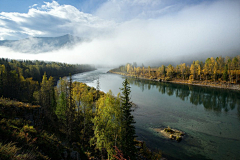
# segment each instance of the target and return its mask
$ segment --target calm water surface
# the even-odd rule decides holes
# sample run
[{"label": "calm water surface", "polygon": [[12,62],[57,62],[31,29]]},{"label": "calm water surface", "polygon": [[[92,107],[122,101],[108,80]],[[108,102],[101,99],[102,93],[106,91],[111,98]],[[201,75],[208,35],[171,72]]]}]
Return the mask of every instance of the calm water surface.
[{"label": "calm water surface", "polygon": [[[170,159],[240,159],[240,92],[236,91],[186,85],[157,82],[128,78],[131,88],[131,100],[138,106],[133,113],[136,123],[136,132],[138,139],[146,142],[147,146],[154,150],[154,149],[158,149],[162,150],[164,156]],[[118,89],[122,87],[122,83],[125,77],[118,75],[107,73],[106,72],[110,69],[106,68],[93,71],[74,75],[72,80],[83,82],[90,86],[96,87],[98,77],[100,84],[100,89],[105,92],[109,92],[110,88],[115,96],[121,91]],[[162,128],[168,126],[186,132],[186,136],[180,143],[167,139],[152,129],[155,128]]]}]

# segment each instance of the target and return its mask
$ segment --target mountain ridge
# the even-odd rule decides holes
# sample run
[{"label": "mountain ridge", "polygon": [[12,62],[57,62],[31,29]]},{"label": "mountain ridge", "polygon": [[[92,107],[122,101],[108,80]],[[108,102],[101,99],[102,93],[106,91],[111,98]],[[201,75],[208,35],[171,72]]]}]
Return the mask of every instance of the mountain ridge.
[{"label": "mountain ridge", "polygon": [[75,36],[68,34],[65,35],[56,37],[31,37],[23,39],[17,40],[0,40],[0,46],[3,46],[11,49],[18,52],[27,53],[37,54],[38,53],[48,52],[61,49],[62,48],[66,48],[64,47],[70,48],[79,43],[87,39],[85,39]]}]

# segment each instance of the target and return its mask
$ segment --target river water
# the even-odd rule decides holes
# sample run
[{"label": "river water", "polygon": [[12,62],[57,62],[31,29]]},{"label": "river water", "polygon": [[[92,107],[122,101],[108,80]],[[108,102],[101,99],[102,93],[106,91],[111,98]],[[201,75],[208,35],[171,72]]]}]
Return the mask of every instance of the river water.
[{"label": "river water", "polygon": [[[145,80],[136,79],[128,77],[131,88],[131,100],[138,106],[132,114],[134,115],[137,138],[146,142],[147,146],[153,150],[157,149],[162,151],[164,157],[168,159],[227,159],[240,159],[240,92],[238,91],[220,89],[187,85],[156,82]],[[123,81],[126,77],[119,75],[108,73],[109,68],[103,68],[97,70],[73,75],[73,80],[76,81],[83,82],[90,86],[96,87],[98,77],[100,84],[100,90],[107,92],[111,89],[114,95],[117,95],[120,91]],[[153,130],[153,128],[162,128],[167,126],[180,130],[186,133],[186,135],[180,143],[166,138]]]}]

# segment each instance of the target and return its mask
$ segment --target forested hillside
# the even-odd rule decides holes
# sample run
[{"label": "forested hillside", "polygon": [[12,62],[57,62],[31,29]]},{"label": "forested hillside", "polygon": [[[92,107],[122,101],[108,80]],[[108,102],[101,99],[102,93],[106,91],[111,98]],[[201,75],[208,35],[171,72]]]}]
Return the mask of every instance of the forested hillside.
[{"label": "forested hillside", "polygon": [[[90,66],[86,65],[71,65],[51,62],[53,63],[25,61],[20,61],[1,59],[0,86],[1,97],[0,102],[0,159],[81,159],[145,159],[157,159],[161,156],[161,152],[155,153],[150,151],[143,142],[136,141],[135,136],[134,118],[131,113],[132,109],[132,104],[130,100],[130,87],[127,79],[123,83],[122,93],[115,98],[110,90],[107,94],[99,91],[99,82],[97,88],[89,87],[83,83],[72,81],[71,74],[69,74],[70,78],[61,78],[57,86],[54,83],[54,78],[47,75],[53,75],[57,77],[61,75],[67,75],[67,72],[74,73],[94,69]],[[40,82],[33,79],[39,80],[38,75],[42,77]]]},{"label": "forested hillside", "polygon": [[61,77],[70,75],[68,73],[74,74],[92,70],[96,69],[92,66],[88,65],[74,65],[63,63],[50,62],[36,61],[22,61],[6,59],[1,58],[0,61],[0,96],[11,98],[11,99],[15,99],[26,102],[33,102],[35,101],[33,97],[34,93],[38,91],[40,87],[40,83],[45,72],[48,77],[52,76],[51,83],[57,84],[56,83],[60,76]]}]

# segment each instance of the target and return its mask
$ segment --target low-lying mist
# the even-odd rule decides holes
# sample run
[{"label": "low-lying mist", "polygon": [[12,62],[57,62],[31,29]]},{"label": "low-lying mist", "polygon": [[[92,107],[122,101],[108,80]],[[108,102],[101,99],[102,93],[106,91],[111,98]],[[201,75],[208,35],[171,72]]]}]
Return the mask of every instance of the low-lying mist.
[{"label": "low-lying mist", "polygon": [[[117,66],[122,64],[135,62],[139,65],[143,64],[153,66],[159,66],[162,64],[168,65],[169,63],[173,64],[177,64],[185,62],[188,63],[194,60],[204,60],[209,57],[226,56],[234,56],[240,54],[240,22],[239,18],[240,12],[240,1],[218,1],[210,5],[200,4],[201,5],[187,7],[178,12],[170,14],[167,14],[159,18],[151,19],[134,19],[116,24],[109,32],[105,32],[95,37],[91,37],[91,41],[81,43],[70,49],[66,48],[50,52],[35,54],[18,53],[7,48],[1,47],[0,50],[0,57],[15,59],[22,59],[56,61],[70,63],[108,65]],[[76,34],[76,36],[81,37],[81,35]]]}]

